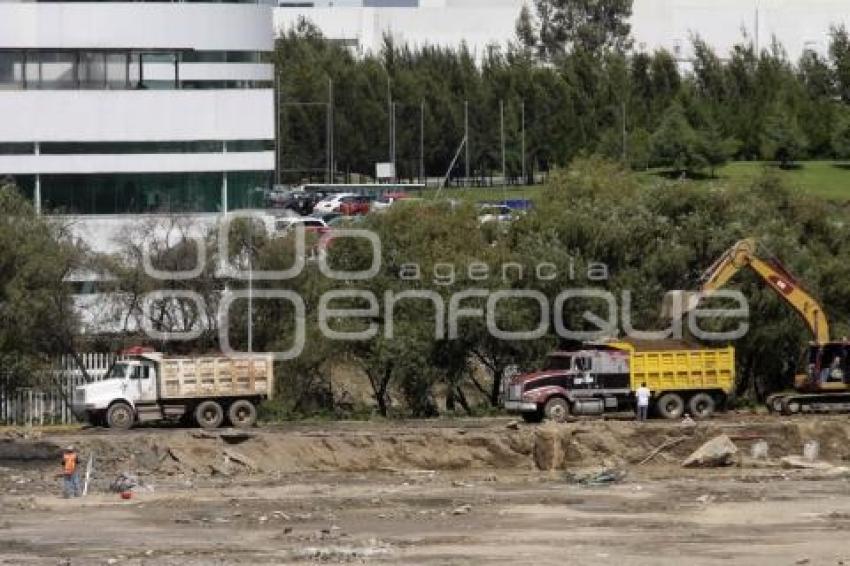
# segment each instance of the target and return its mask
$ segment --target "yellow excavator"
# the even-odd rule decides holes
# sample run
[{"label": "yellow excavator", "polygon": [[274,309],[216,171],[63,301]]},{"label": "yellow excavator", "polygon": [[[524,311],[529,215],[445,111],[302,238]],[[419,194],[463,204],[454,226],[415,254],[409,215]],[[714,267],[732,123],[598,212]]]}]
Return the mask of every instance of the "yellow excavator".
[{"label": "yellow excavator", "polygon": [[702,298],[723,287],[740,270],[748,268],[758,276],[802,318],[814,338],[808,346],[804,373],[795,376],[794,391],[778,393],[769,396],[766,401],[769,410],[784,413],[846,411],[850,410],[850,345],[846,338],[839,342],[831,341],[828,320],[820,304],[778,260],[765,254],[760,255],[758,241],[754,239],[745,239],[738,242],[723,254],[701,277],[701,287],[699,291],[670,291],[664,299],[664,312],[670,314],[676,304],[683,314],[694,309]]}]

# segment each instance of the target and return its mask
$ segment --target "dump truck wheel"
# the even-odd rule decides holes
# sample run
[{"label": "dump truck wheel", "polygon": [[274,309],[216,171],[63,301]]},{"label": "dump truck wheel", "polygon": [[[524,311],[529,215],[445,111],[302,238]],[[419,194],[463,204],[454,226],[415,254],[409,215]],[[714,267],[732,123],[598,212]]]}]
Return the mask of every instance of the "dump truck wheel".
[{"label": "dump truck wheel", "polygon": [[246,400],[237,400],[229,406],[228,414],[230,422],[234,427],[241,428],[250,428],[256,423],[257,417],[257,410],[253,403]]},{"label": "dump truck wheel", "polygon": [[570,413],[568,401],[561,397],[553,397],[547,401],[544,409],[544,413],[547,418],[555,422],[560,423],[565,422]]},{"label": "dump truck wheel", "polygon": [[681,396],[675,393],[666,393],[660,397],[656,403],[656,407],[659,415],[666,419],[678,419],[682,417],[684,413],[685,404]]},{"label": "dump truck wheel", "polygon": [[109,407],[106,417],[106,421],[109,428],[124,430],[130,429],[133,426],[135,418],[133,410],[131,406],[122,402],[118,402]]},{"label": "dump truck wheel", "polygon": [[204,401],[198,405],[195,411],[195,419],[199,426],[206,429],[211,429],[218,428],[221,424],[224,418],[224,412],[221,406],[216,401]]},{"label": "dump truck wheel", "polygon": [[695,419],[706,419],[711,417],[715,411],[716,407],[716,403],[713,397],[706,393],[699,393],[690,398],[688,405],[691,416]]}]

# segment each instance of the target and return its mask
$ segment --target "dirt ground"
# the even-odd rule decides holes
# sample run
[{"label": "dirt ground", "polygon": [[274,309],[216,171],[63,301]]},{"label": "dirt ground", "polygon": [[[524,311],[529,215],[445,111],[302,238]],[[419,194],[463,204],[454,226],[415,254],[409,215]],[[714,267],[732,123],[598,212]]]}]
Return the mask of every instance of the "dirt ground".
[{"label": "dirt ground", "polygon": [[[62,431],[0,431],[0,564],[139,564],[160,565],[330,563],[455,564],[638,564],[850,564],[850,468],[850,419],[846,416],[727,416],[694,424],[589,419],[562,425],[524,425],[505,419],[419,421],[399,423],[331,423],[260,427],[247,434],[210,433],[189,429],[141,429],[121,434],[101,429]],[[89,495],[76,499],[63,499],[57,477],[61,446],[75,444],[85,463],[92,454],[94,463]],[[731,466],[702,469],[682,468],[680,462],[701,444],[719,434],[727,434],[739,450]],[[817,440],[823,469],[790,469],[779,463],[782,456],[799,455],[806,441]],[[121,472],[138,480],[130,500],[123,500],[108,487]],[[767,442],[767,458],[752,457],[754,443]]]}]

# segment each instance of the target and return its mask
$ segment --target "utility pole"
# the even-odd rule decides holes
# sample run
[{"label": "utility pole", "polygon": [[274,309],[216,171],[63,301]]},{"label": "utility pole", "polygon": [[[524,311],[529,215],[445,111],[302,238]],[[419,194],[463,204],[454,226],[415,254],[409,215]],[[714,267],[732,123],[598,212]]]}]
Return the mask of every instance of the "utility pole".
[{"label": "utility pole", "polygon": [[396,139],[396,112],[397,104],[394,100],[391,106],[391,127],[392,125],[391,140],[392,145],[391,152],[391,161],[393,164],[393,182],[396,182],[397,178],[396,165],[397,154]]},{"label": "utility pole", "polygon": [[521,102],[521,167],[523,182],[524,185],[527,181],[526,170],[526,135],[525,112],[525,104],[524,99]]},{"label": "utility pole", "polygon": [[393,134],[394,130],[393,117],[393,104],[391,88],[391,80],[388,69],[387,71],[387,100],[388,122],[388,141],[389,161],[394,164],[394,155]]},{"label": "utility pole", "polygon": [[469,125],[468,104],[468,100],[464,100],[464,129],[465,151],[465,185],[469,185],[470,169],[470,160]]},{"label": "utility pole", "polygon": [[502,180],[503,187],[506,185],[506,146],[505,135],[504,112],[504,101],[500,99],[500,129],[501,151]]},{"label": "utility pole", "polygon": [[333,125],[333,81],[329,76],[328,81],[327,123],[326,139],[327,157],[327,165],[328,169],[327,176],[327,181],[330,185],[334,183],[334,170]]},{"label": "utility pole", "polygon": [[425,183],[424,160],[424,119],[425,103],[423,99],[420,103],[420,149],[419,156],[420,160],[419,167],[419,172],[420,182]]}]

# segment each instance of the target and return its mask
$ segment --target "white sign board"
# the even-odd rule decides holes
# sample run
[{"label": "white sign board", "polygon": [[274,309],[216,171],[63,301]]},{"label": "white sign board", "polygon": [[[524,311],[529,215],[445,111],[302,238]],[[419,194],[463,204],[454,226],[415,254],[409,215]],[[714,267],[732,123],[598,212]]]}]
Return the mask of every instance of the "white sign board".
[{"label": "white sign board", "polygon": [[394,163],[390,162],[381,162],[376,164],[376,178],[380,180],[389,180],[395,178],[395,167]]}]

